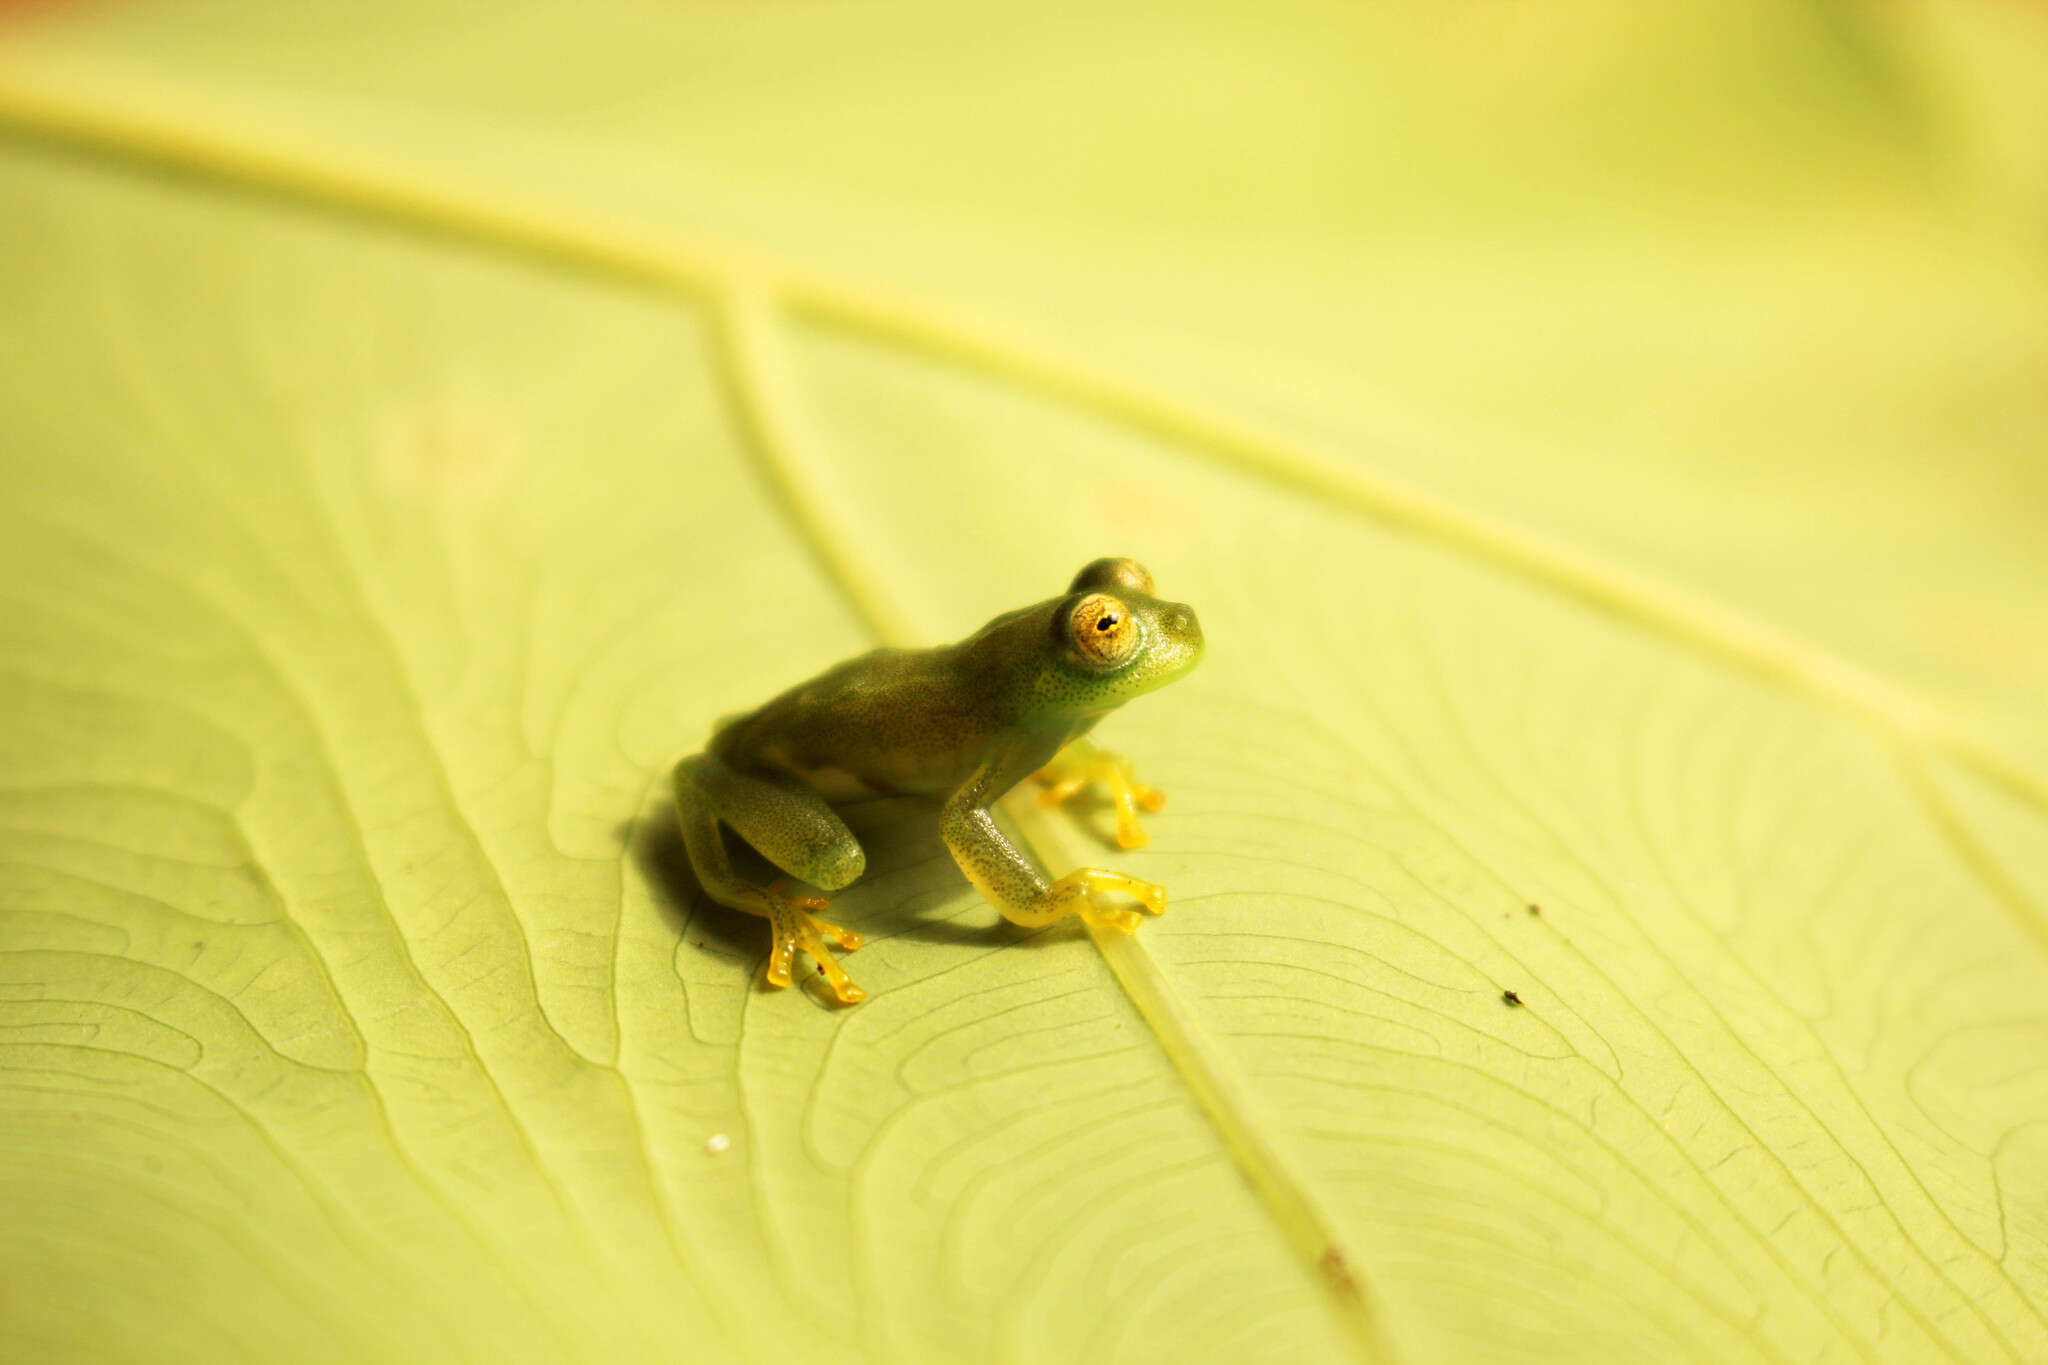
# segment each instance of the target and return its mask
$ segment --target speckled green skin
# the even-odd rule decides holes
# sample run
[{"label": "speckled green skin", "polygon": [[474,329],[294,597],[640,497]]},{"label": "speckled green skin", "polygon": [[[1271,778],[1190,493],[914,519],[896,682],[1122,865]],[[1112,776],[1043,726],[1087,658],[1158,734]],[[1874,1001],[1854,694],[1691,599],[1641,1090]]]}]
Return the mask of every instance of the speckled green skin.
[{"label": "speckled green skin", "polygon": [[[1163,907],[1163,891],[1113,873],[1077,873],[1050,884],[992,820],[989,806],[1122,703],[1177,678],[1198,662],[1204,642],[1193,610],[1152,596],[1150,575],[1130,560],[1104,559],[1084,567],[1067,594],[996,618],[960,643],[923,650],[880,649],[849,661],[718,727],[705,751],[682,761],[675,771],[676,805],[686,848],[705,891],[722,904],[772,919],[783,962],[784,921],[794,914],[789,897],[736,876],[718,828],[722,823],[791,876],[829,892],[845,887],[864,871],[864,853],[831,804],[865,792],[947,793],[940,818],[943,839],[970,881],[1015,923],[1036,927],[1091,907],[1100,888],[1149,887]],[[1115,667],[1091,666],[1071,638],[1071,614],[1088,592],[1108,592],[1124,604],[1140,632],[1131,655]],[[797,944],[816,955],[797,928]]]}]

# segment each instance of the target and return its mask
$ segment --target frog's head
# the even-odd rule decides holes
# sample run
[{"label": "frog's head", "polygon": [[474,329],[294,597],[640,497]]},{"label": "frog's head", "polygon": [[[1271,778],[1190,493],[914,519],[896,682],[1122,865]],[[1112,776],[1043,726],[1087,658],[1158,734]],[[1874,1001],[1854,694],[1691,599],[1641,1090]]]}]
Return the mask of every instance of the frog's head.
[{"label": "frog's head", "polygon": [[1075,577],[1066,596],[1053,605],[1050,626],[1057,654],[1047,682],[1061,709],[1080,713],[1105,711],[1178,678],[1200,661],[1205,641],[1192,608],[1155,597],[1152,576],[1133,559],[1103,558],[1086,565]]}]

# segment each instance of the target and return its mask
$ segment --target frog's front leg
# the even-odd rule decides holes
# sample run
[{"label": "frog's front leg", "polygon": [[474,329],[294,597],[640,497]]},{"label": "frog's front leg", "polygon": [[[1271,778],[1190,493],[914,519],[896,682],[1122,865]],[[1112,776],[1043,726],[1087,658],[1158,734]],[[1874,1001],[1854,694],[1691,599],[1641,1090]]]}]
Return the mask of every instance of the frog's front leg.
[{"label": "frog's front leg", "polygon": [[1125,850],[1143,847],[1149,839],[1138,819],[1138,811],[1156,812],[1164,808],[1165,793],[1135,780],[1130,762],[1101,748],[1085,737],[1074,741],[1033,775],[1047,789],[1040,794],[1041,804],[1054,809],[1096,782],[1107,784],[1116,813],[1116,843]]},{"label": "frog's front leg", "polygon": [[1034,863],[997,828],[990,808],[997,799],[1045,760],[1044,751],[1021,746],[985,762],[946,802],[939,817],[942,837],[967,878],[1011,922],[1030,928],[1042,927],[1078,912],[1088,923],[1132,930],[1141,922],[1137,911],[1100,899],[1103,893],[1114,892],[1135,899],[1148,914],[1164,913],[1166,894],[1164,887],[1121,873],[1083,867],[1049,883]]},{"label": "frog's front leg", "polygon": [[778,884],[764,888],[740,878],[732,867],[719,826],[725,823],[784,872],[832,892],[854,881],[864,871],[864,855],[849,828],[821,797],[791,779],[786,783],[736,769],[713,754],[701,754],[681,761],[674,773],[676,808],[686,852],[705,891],[720,904],[769,919],[773,939],[765,976],[770,986],[785,987],[791,983],[794,954],[800,949],[816,961],[840,1002],[857,1003],[867,997],[833,958],[826,939],[851,952],[862,945],[862,935],[817,917],[829,904],[824,898],[790,895]]}]

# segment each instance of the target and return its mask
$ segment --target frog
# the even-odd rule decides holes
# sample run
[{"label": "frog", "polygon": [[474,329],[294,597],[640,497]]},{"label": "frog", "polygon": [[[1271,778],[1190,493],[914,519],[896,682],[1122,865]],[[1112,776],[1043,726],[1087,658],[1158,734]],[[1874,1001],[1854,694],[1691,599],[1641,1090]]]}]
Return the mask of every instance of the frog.
[{"label": "frog", "polygon": [[[715,727],[703,751],[681,760],[673,770],[674,808],[686,854],[703,890],[717,903],[770,921],[767,986],[788,987],[799,950],[813,960],[837,1002],[851,1006],[867,998],[832,954],[862,947],[863,935],[822,918],[831,899],[865,872],[866,854],[840,812],[851,801],[894,795],[936,798],[940,838],[970,884],[1014,925],[1037,930],[1076,915],[1086,924],[1128,933],[1166,908],[1165,888],[1125,873],[1083,866],[1052,881],[993,818],[994,803],[1029,777],[1042,785],[1042,803],[1054,808],[1101,784],[1109,789],[1119,847],[1138,848],[1147,841],[1138,813],[1163,809],[1164,793],[1138,782],[1128,761],[1094,745],[1089,732],[1114,709],[1185,675],[1201,658],[1206,644],[1192,607],[1157,597],[1151,574],[1130,557],[1103,557],[1083,566],[1060,596],[996,616],[962,641],[930,648],[886,647],[852,658]],[[789,878],[759,883],[737,873],[725,834],[728,830]]]}]

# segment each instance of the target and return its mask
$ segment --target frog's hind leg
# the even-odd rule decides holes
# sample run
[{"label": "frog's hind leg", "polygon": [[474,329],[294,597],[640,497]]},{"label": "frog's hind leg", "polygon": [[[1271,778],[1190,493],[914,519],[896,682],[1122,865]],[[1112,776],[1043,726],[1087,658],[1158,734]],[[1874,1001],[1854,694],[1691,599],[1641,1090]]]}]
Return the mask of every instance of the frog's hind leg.
[{"label": "frog's hind leg", "polygon": [[839,1000],[851,1004],[866,998],[833,958],[825,939],[850,952],[862,945],[861,935],[811,914],[828,908],[823,898],[790,896],[778,886],[761,887],[740,877],[733,868],[719,827],[723,822],[783,871],[827,890],[838,890],[864,871],[864,855],[850,831],[827,803],[806,788],[740,772],[713,756],[698,755],[680,762],[674,773],[676,809],[686,852],[707,894],[722,904],[769,919],[774,937],[766,977],[774,987],[790,984],[794,954],[799,948],[816,960]]},{"label": "frog's hind leg", "polygon": [[720,820],[777,867],[792,876],[827,891],[838,891],[856,880],[865,870],[865,853],[839,814],[824,799],[796,778],[765,775],[737,769],[717,759],[700,757],[693,778]]}]

